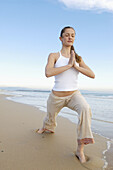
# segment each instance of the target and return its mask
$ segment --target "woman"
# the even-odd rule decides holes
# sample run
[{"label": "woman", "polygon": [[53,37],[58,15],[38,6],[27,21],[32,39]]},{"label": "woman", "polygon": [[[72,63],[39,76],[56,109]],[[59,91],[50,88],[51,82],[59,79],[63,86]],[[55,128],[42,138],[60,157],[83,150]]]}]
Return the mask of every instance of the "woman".
[{"label": "woman", "polygon": [[62,29],[60,37],[60,41],[62,42],[62,48],[60,52],[56,53],[51,53],[48,58],[48,62],[46,66],[45,73],[47,78],[48,77],[55,76],[55,84],[49,97],[47,103],[47,115],[44,120],[43,123],[43,127],[40,129],[38,129],[38,133],[42,133],[46,131],[48,131],[52,133],[54,133],[56,125],[56,117],[57,115],[63,107],[67,107],[77,112],[78,113],[78,117],[79,119],[77,127],[78,145],[76,153],[76,156],[80,161],[82,163],[86,162],[86,158],[84,154],[84,145],[94,143],[94,141],[91,129],[91,110],[89,105],[81,94],[79,90],[78,89],[78,76],[79,72],[91,78],[95,78],[95,75],[91,69],[87,66],[83,60],[75,51],[73,45],[75,38],[75,31],[72,27],[68,26]]}]

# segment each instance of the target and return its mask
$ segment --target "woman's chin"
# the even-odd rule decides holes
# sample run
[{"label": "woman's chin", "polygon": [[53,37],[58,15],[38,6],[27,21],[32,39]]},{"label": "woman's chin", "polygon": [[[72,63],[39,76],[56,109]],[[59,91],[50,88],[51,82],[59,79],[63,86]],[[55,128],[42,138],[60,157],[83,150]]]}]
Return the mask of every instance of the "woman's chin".
[{"label": "woman's chin", "polygon": [[74,44],[71,43],[69,44],[64,45],[67,47],[70,47]]}]

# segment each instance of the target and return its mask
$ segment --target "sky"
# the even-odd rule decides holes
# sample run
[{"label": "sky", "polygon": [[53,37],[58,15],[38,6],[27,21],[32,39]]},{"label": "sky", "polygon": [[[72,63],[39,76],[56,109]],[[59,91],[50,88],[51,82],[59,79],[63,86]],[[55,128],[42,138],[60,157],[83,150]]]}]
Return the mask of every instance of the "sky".
[{"label": "sky", "polygon": [[76,30],[76,35],[74,45],[76,51],[83,59],[86,64],[94,71],[95,75],[95,79],[88,78],[80,73],[79,76],[79,89],[96,90],[113,90],[113,0],[46,0],[0,0],[0,87],[25,87],[49,90],[53,87],[54,83],[54,77],[46,78],[45,75],[45,68],[47,61],[48,55],[53,52],[57,52],[61,50],[61,43],[59,39],[60,32],[63,27],[67,26],[71,26]]}]

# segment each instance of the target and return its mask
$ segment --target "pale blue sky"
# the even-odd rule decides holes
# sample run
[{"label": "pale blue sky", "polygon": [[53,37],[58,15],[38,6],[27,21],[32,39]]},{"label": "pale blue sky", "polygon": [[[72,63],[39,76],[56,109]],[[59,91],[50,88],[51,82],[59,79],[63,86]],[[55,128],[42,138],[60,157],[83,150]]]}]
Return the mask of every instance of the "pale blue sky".
[{"label": "pale blue sky", "polygon": [[95,79],[91,79],[85,76],[80,74],[79,79],[80,89],[92,89],[113,90],[113,23],[113,2],[109,4],[104,3],[104,10],[103,8],[103,4],[94,4],[94,8],[89,4],[79,4],[80,0],[76,3],[72,0],[72,5],[69,0],[4,0],[0,0],[0,86],[10,86],[29,87],[43,89],[51,89],[54,83],[54,78],[46,78],[44,73],[45,71],[45,67],[49,53],[59,51],[61,48],[61,44],[59,40],[59,36],[61,29],[65,26],[69,25],[75,28],[76,32],[75,48],[78,54],[80,54],[88,66],[90,66],[95,73],[96,77]]}]

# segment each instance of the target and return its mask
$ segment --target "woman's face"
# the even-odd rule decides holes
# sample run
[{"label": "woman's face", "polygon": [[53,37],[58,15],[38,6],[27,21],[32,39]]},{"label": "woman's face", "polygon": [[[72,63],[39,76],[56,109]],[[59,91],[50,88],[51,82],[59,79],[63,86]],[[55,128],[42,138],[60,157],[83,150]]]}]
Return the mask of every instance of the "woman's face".
[{"label": "woman's face", "polygon": [[60,37],[60,41],[61,40],[63,45],[68,46],[72,46],[74,42],[75,38],[75,31],[71,28],[67,28],[63,34],[62,33],[62,37]]}]

